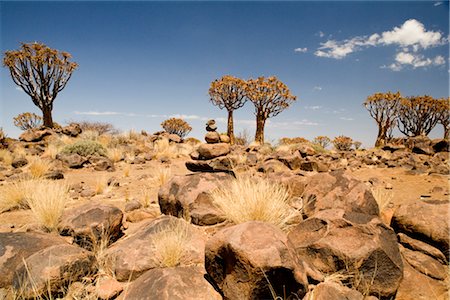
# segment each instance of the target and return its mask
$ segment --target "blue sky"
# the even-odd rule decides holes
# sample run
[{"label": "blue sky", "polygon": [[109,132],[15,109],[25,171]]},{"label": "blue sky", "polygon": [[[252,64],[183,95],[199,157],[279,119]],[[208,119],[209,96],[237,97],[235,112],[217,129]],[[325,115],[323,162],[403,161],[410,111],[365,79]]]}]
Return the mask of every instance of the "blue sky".
[{"label": "blue sky", "polygon": [[[160,122],[171,116],[181,116],[194,127],[190,135],[202,139],[206,119],[214,118],[219,121],[219,131],[226,131],[226,112],[212,105],[207,94],[210,82],[227,74],[243,78],[275,75],[287,85],[299,100],[266,125],[266,140],[299,136],[311,139],[318,135],[336,136],[344,134],[371,146],[375,140],[378,127],[361,104],[367,96],[376,92],[400,91],[405,95],[431,95],[435,97],[448,97],[449,87],[448,1],[409,1],[387,2],[373,1],[225,2],[66,2],[40,2],[0,1],[1,51],[18,49],[20,42],[42,42],[53,48],[70,52],[79,66],[66,87],[54,101],[53,120],[63,124],[67,121],[86,120],[109,122],[123,130],[135,129],[153,132],[161,129]],[[10,136],[16,137],[21,131],[12,125],[12,118],[25,110],[40,113],[26,94],[15,87],[6,68],[0,70],[1,89],[0,124]],[[253,136],[255,128],[253,106],[250,102],[235,113],[235,132],[247,129]],[[440,137],[443,131],[438,127],[432,132],[431,137]]]}]

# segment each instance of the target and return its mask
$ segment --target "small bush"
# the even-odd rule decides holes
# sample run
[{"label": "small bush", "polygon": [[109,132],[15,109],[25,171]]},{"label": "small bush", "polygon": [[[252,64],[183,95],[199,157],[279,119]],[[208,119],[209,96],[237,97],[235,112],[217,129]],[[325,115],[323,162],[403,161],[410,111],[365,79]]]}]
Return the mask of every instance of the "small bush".
[{"label": "small bush", "polygon": [[164,130],[170,134],[175,134],[183,138],[192,130],[192,128],[188,123],[181,119],[177,118],[172,118],[162,122],[161,125]]},{"label": "small bush", "polygon": [[227,219],[236,224],[254,220],[270,223],[284,230],[288,228],[289,222],[294,218],[299,216],[299,212],[290,207],[289,203],[291,199],[289,191],[284,185],[275,183],[263,178],[254,178],[247,176],[239,176],[224,186],[212,191],[211,195],[214,203]]},{"label": "small bush", "polygon": [[112,124],[103,122],[83,121],[79,122],[71,122],[70,125],[74,123],[76,123],[79,125],[83,132],[88,131],[93,131],[97,133],[97,135],[110,134],[118,134],[119,131]]},{"label": "small bush", "polygon": [[325,149],[331,142],[331,139],[329,137],[325,136],[318,136],[314,138],[313,143],[314,144],[319,145],[323,148]]},{"label": "small bush", "polygon": [[235,144],[238,145],[244,146],[246,147],[251,143],[252,139],[249,132],[245,129],[244,130],[238,133],[235,137]]},{"label": "small bush", "polygon": [[94,141],[88,140],[81,140],[79,141],[78,141],[73,144],[65,146],[62,150],[61,153],[66,154],[74,154],[74,153],[78,154],[82,156],[86,156],[95,155],[107,157],[107,152],[105,148],[99,143]]},{"label": "small bush", "polygon": [[22,130],[28,130],[37,128],[43,125],[43,118],[40,116],[33,113],[27,112],[25,112],[13,118],[14,125]]},{"label": "small bush", "polygon": [[362,143],[358,141],[354,141],[353,144],[354,148],[357,150],[359,150],[362,144]]},{"label": "small bush", "polygon": [[341,135],[342,136],[334,137],[336,138],[332,141],[334,146],[336,150],[341,151],[349,151],[351,148],[353,144],[353,140],[349,137]]},{"label": "small bush", "polygon": [[308,143],[310,142],[306,139],[302,137],[289,138],[285,137],[279,140],[279,144],[282,145],[300,144],[303,143]]}]

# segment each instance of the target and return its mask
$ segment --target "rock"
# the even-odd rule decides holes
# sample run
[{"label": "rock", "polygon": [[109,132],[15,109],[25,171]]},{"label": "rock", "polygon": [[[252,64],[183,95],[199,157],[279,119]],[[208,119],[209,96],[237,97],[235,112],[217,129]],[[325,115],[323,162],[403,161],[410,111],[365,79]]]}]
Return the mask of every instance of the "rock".
[{"label": "rock", "polygon": [[37,252],[26,258],[22,264],[17,267],[13,280],[13,286],[16,291],[20,291],[21,296],[26,299],[31,298],[38,298],[45,295],[48,295],[48,291],[55,292],[59,292],[66,283],[79,280],[84,276],[94,271],[93,265],[95,258],[92,253],[78,247],[67,244],[61,244],[48,247]]},{"label": "rock", "polygon": [[419,240],[414,239],[402,233],[397,234],[399,242],[405,247],[412,250],[418,251],[425,254],[430,256],[445,264],[446,262],[446,258],[444,254],[438,249],[434,247]]},{"label": "rock", "polygon": [[126,203],[125,208],[125,212],[130,212],[134,210],[140,209],[142,206],[141,202],[135,199],[132,200]]},{"label": "rock", "polygon": [[97,278],[95,289],[97,297],[103,300],[112,299],[118,295],[122,292],[124,288],[124,284],[119,282],[115,279],[109,276],[99,276],[101,277]]},{"label": "rock", "polygon": [[24,157],[17,157],[19,158],[14,158],[11,164],[11,166],[15,168],[19,168],[24,166],[28,164],[28,160]]},{"label": "rock", "polygon": [[114,176],[108,179],[107,184],[109,186],[115,187],[119,187],[120,186],[120,182],[118,178]]},{"label": "rock", "polygon": [[318,166],[317,162],[313,161],[309,161],[307,162],[302,162],[300,166],[300,169],[304,171],[308,171],[310,172],[312,171],[317,172],[318,170]]},{"label": "rock", "polygon": [[202,267],[196,266],[186,266],[188,267],[165,268],[153,269],[148,271],[131,283],[125,292],[119,296],[118,300],[132,299],[151,300],[155,299],[164,300],[195,300],[199,299],[218,300],[222,299],[221,295],[214,289],[204,277],[204,271]]},{"label": "rock", "polygon": [[353,286],[361,292],[388,298],[394,295],[402,279],[403,267],[395,233],[376,216],[352,212],[347,212],[341,209],[332,209],[330,210],[322,210],[293,228],[287,236],[295,249],[297,257],[305,261],[323,273],[330,274],[341,272],[345,275],[358,274]]},{"label": "rock", "polygon": [[303,158],[308,156],[312,156],[316,154],[317,153],[315,149],[310,146],[306,144],[299,144],[296,148],[297,150]]},{"label": "rock", "polygon": [[414,137],[411,137],[406,140],[406,146],[414,153],[418,154],[433,155],[434,153],[433,149],[431,146],[431,140],[426,136],[418,136]]},{"label": "rock", "polygon": [[212,132],[217,130],[217,126],[215,120],[211,119],[209,120],[208,120],[206,124],[204,125],[206,125],[206,129],[208,132]]},{"label": "rock", "polygon": [[219,133],[218,133],[214,131],[209,131],[211,132],[207,132],[207,134],[205,136],[205,141],[209,144],[221,143],[220,142],[220,137]]},{"label": "rock", "polygon": [[406,149],[405,145],[399,144],[395,144],[389,143],[385,145],[381,148],[381,149],[385,151],[394,152],[400,152],[405,150]]},{"label": "rock", "polygon": [[190,225],[182,219],[175,218],[171,216],[164,216],[157,219],[147,222],[139,227],[137,231],[131,235],[118,241],[107,250],[105,255],[113,260],[112,268],[116,276],[117,280],[122,281],[132,280],[137,278],[149,269],[161,267],[160,254],[153,244],[155,238],[161,237],[161,232],[167,236],[170,232],[174,232],[174,225],[178,224],[186,227],[185,240],[183,247],[184,255],[183,253],[181,265],[194,264],[203,264],[204,260],[204,248],[205,238],[201,232]]},{"label": "rock", "polygon": [[279,156],[277,159],[288,167],[289,169],[294,170],[299,169],[301,165],[302,161],[301,157],[297,154],[292,154],[294,155],[287,155]]},{"label": "rock", "polygon": [[62,128],[62,133],[69,136],[73,137],[77,137],[80,133],[81,135],[82,130],[79,124],[75,123],[73,123],[69,125]]},{"label": "rock", "polygon": [[196,213],[196,220],[203,218],[199,213],[203,210],[206,214],[205,218],[212,219],[211,212],[212,203],[206,203],[206,199],[204,197],[197,200],[200,194],[209,192],[224,184],[224,183],[232,178],[230,175],[222,173],[199,173],[183,176],[175,176],[167,183],[160,188],[158,195],[158,200],[161,211],[162,214],[177,216],[182,216],[194,210]]},{"label": "rock", "polygon": [[230,143],[230,137],[227,135],[224,134],[220,135],[220,143]]},{"label": "rock", "polygon": [[371,190],[363,182],[345,174],[343,171],[333,171],[329,173],[319,173],[308,178],[304,192],[303,197],[305,204],[303,212],[306,216],[310,216],[321,210],[328,209],[340,209],[372,215],[379,215],[379,210],[378,205],[372,194]]},{"label": "rock", "polygon": [[445,200],[421,200],[410,204],[404,204],[399,206],[394,213],[391,223],[391,227],[397,232],[401,232],[427,243],[437,248],[449,258],[449,224],[448,222],[450,206],[449,201]]},{"label": "rock", "polygon": [[112,172],[116,170],[115,169],[113,161],[106,157],[98,156],[91,156],[88,161],[93,165],[95,171],[108,171]]},{"label": "rock", "polygon": [[182,142],[182,140],[180,136],[176,134],[169,134],[167,137],[169,141],[169,142],[178,143]]},{"label": "rock", "polygon": [[147,208],[141,208],[143,209],[134,210],[126,214],[126,219],[128,222],[135,223],[140,222],[147,219],[154,219],[161,215],[160,214],[159,208],[155,209]]},{"label": "rock", "polygon": [[87,163],[88,160],[80,155],[75,153],[71,154],[66,154],[60,153],[58,154],[57,154],[56,158],[64,163],[67,167],[76,169],[81,168],[82,168],[85,163]]},{"label": "rock", "polygon": [[19,265],[27,258],[33,254],[41,250],[54,245],[66,244],[64,239],[58,236],[47,234],[31,232],[17,232],[15,233],[0,233],[0,288],[9,287],[12,283],[14,272]]},{"label": "rock", "polygon": [[81,191],[80,194],[80,196],[86,198],[90,198],[96,195],[96,191],[91,187],[87,186],[84,186]]},{"label": "rock", "polygon": [[416,270],[405,260],[403,260],[404,269],[403,278],[397,291],[395,299],[398,300],[431,300],[429,299],[438,300],[449,300],[448,288],[445,282],[433,279]]},{"label": "rock", "polygon": [[97,203],[88,203],[75,208],[69,209],[64,212],[60,224],[60,231],[62,235],[74,237],[74,242],[87,249],[92,249],[93,244],[103,239],[107,238],[109,244],[115,241],[123,235],[122,228],[122,224],[123,214],[121,210],[115,206]]},{"label": "rock", "polygon": [[416,270],[432,278],[439,280],[445,280],[447,273],[447,268],[442,264],[436,260],[429,256],[420,252],[407,249],[401,246],[400,245],[400,250],[404,259]]},{"label": "rock", "polygon": [[290,169],[283,163],[278,160],[272,159],[267,161],[266,161],[261,164],[257,167],[258,172],[266,173],[283,172],[289,172]]},{"label": "rock", "polygon": [[205,267],[210,277],[222,292],[225,299],[273,299],[270,289],[270,286],[278,296],[294,294],[302,298],[305,294],[308,285],[306,274],[296,262],[286,236],[282,231],[270,224],[256,221],[252,221],[222,229],[210,238],[206,244],[205,253]]},{"label": "rock", "polygon": [[320,283],[311,291],[307,293],[303,299],[306,300],[312,299],[317,300],[370,300],[365,297],[361,293],[357,291],[344,286],[336,282],[330,281]]},{"label": "rock", "polygon": [[46,128],[42,129],[31,129],[26,131],[20,135],[19,139],[20,141],[29,142],[37,142],[41,141],[44,137],[51,135],[53,133],[52,129]]},{"label": "rock", "polygon": [[193,203],[189,204],[189,210],[191,221],[194,224],[203,226],[204,225],[212,225],[220,223],[226,220],[222,215],[220,211],[213,205],[213,201],[208,193],[203,192],[198,195],[196,199]]},{"label": "rock", "polygon": [[199,159],[202,160],[207,160],[222,156],[224,156],[230,153],[230,145],[225,143],[219,143],[215,144],[204,144],[200,145],[197,149],[197,151],[199,154]]},{"label": "rock", "polygon": [[231,174],[234,174],[234,169],[235,165],[229,157],[225,156],[224,157],[220,157],[209,160],[186,161],[185,165],[187,169],[193,172],[223,172]]},{"label": "rock", "polygon": [[[438,139],[436,140],[432,140],[431,145],[432,148],[435,153],[446,152],[450,152],[449,141],[448,139]],[[447,154],[448,156],[448,153]]]},{"label": "rock", "polygon": [[64,179],[64,175],[62,171],[58,170],[56,170],[45,174],[45,179],[54,180],[59,180]]}]

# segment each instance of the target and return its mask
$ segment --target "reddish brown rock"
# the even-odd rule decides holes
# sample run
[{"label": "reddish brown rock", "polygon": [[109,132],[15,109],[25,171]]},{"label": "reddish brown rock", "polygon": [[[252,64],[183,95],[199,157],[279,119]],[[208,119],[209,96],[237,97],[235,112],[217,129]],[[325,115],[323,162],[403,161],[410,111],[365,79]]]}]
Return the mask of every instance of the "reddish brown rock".
[{"label": "reddish brown rock", "polygon": [[198,154],[199,152],[199,159],[202,160],[207,160],[222,156],[224,156],[230,153],[230,145],[226,143],[216,143],[214,144],[201,144],[197,149]]},{"label": "reddish brown rock", "polygon": [[359,291],[353,290],[336,282],[330,281],[328,282],[324,282],[319,284],[311,291],[307,293],[303,299],[306,300],[314,299],[315,300],[369,300],[369,298],[364,296]]},{"label": "reddish brown rock", "polygon": [[270,286],[278,296],[294,294],[301,298],[306,292],[308,282],[306,273],[296,261],[285,234],[277,228],[267,223],[253,221],[237,225],[221,230],[208,240],[205,250],[205,266],[209,275],[222,292],[225,299],[272,299]]},{"label": "reddish brown rock", "polygon": [[316,268],[325,274],[330,274],[338,272],[347,272],[359,274],[359,282],[355,288],[362,292],[368,291],[373,295],[379,295],[383,297],[391,297],[396,291],[402,278],[403,267],[395,233],[375,216],[333,209],[320,211],[313,216],[305,220],[291,230],[288,237],[294,248],[298,257]]},{"label": "reddish brown rock", "polygon": [[115,279],[109,276],[99,276],[101,277],[97,278],[95,289],[96,295],[99,299],[106,300],[111,299],[115,297],[122,292],[124,288],[124,284],[119,282]]},{"label": "reddish brown rock", "polygon": [[195,266],[187,266],[189,267],[162,268],[149,270],[136,280],[130,284],[126,291],[119,296],[118,300],[132,299],[149,300],[157,299],[162,300],[197,300],[199,299],[218,300],[222,299],[221,295],[214,289],[204,277],[204,271],[203,267]]}]

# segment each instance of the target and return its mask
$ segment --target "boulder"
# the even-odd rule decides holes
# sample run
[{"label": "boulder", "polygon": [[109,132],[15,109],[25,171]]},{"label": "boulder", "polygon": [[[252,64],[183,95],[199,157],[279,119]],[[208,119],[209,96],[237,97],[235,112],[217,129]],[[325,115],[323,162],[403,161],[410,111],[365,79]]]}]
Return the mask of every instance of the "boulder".
[{"label": "boulder", "polygon": [[273,299],[272,291],[279,296],[294,294],[301,298],[305,295],[308,284],[306,272],[295,259],[285,234],[279,229],[267,223],[256,221],[252,221],[222,229],[209,239],[205,248],[205,267],[208,274],[221,291],[225,299]]},{"label": "boulder", "polygon": [[289,169],[294,170],[299,169],[301,165],[302,161],[302,159],[300,155],[298,154],[295,154],[291,155],[286,155],[278,156],[278,158],[277,159],[287,166]]},{"label": "boulder", "polygon": [[77,137],[80,133],[81,135],[82,130],[79,124],[75,123],[73,123],[69,125],[62,128],[62,133],[69,136],[73,137]]},{"label": "boulder", "polygon": [[179,135],[175,134],[169,134],[167,138],[169,139],[169,142],[179,143],[182,142],[182,138]]},{"label": "boulder", "polygon": [[147,208],[143,208],[131,211],[126,214],[126,221],[133,223],[141,222],[141,221],[149,219],[154,219],[161,215],[160,213],[159,206],[158,208],[154,207],[149,207]]},{"label": "boulder", "polygon": [[96,282],[95,291],[96,295],[99,299],[103,299],[105,300],[109,299],[113,299],[122,292],[124,288],[124,284],[119,282],[114,278],[110,276],[105,276],[105,275],[97,278]]},{"label": "boulder", "polygon": [[167,236],[171,232],[175,233],[174,226],[176,225],[185,226],[184,240],[182,246],[184,251],[180,265],[198,264],[201,265],[204,261],[204,252],[205,236],[198,230],[181,219],[175,218],[171,216],[164,216],[157,219],[147,222],[139,227],[135,233],[118,241],[107,250],[105,256],[113,261],[112,268],[116,276],[117,280],[122,281],[132,280],[139,277],[146,271],[150,269],[161,267],[160,254],[154,244],[154,239],[161,238],[161,233]]},{"label": "boulder", "polygon": [[225,143],[218,143],[214,144],[204,144],[200,145],[197,149],[197,151],[199,154],[199,159],[202,160],[207,160],[222,156],[224,156],[230,153],[230,145]]},{"label": "boulder", "polygon": [[25,259],[37,252],[48,247],[55,245],[65,244],[66,242],[63,238],[54,235],[41,233],[29,232],[4,233],[0,232],[0,288],[9,287],[12,283],[13,276],[15,270],[23,261]]},{"label": "boulder", "polygon": [[42,129],[31,129],[26,131],[20,135],[19,139],[20,141],[29,142],[37,142],[41,141],[44,137],[51,135],[53,133],[52,129],[46,128]]},{"label": "boulder", "polygon": [[98,156],[90,156],[88,160],[93,166],[95,171],[108,171],[112,172],[116,170],[115,169],[113,161],[106,157]]},{"label": "boulder", "polygon": [[122,224],[123,214],[121,210],[115,206],[97,203],[93,202],[79,206],[79,207],[68,209],[62,215],[60,225],[60,231],[62,235],[70,236],[74,237],[74,242],[88,249],[92,249],[94,244],[103,239],[108,239],[108,244],[114,242],[123,235],[122,228]]},{"label": "boulder", "polygon": [[400,249],[403,259],[407,261],[409,265],[413,267],[416,270],[434,279],[441,280],[445,280],[447,275],[447,267],[443,264],[431,257],[418,251],[414,251],[400,246]]},{"label": "boulder", "polygon": [[24,166],[28,164],[28,160],[24,157],[17,157],[19,158],[14,158],[11,164],[13,168],[19,168]]},{"label": "boulder", "polygon": [[449,258],[449,219],[450,204],[448,200],[421,200],[408,204],[400,205],[394,212],[391,222],[391,227],[397,232],[401,232],[427,243],[437,248]]},{"label": "boulder", "polygon": [[220,211],[212,204],[213,202],[210,195],[206,192],[201,192],[197,197],[195,201],[189,205],[189,211],[192,224],[201,225],[212,225],[220,223],[226,220],[222,215]]},{"label": "boulder", "polygon": [[59,180],[64,179],[64,175],[62,171],[60,170],[54,170],[56,171],[51,171],[47,173],[44,175],[45,179],[54,180]]},{"label": "boulder", "polygon": [[24,260],[16,269],[13,280],[13,286],[15,290],[20,292],[20,295],[26,299],[33,298],[38,298],[48,294],[50,290],[51,293],[61,292],[66,284],[80,279],[90,273],[94,272],[94,264],[95,258],[93,253],[72,245],[66,244],[59,244],[41,250],[33,254]]},{"label": "boulder", "polygon": [[205,136],[205,141],[209,144],[221,143],[220,142],[220,137],[219,133],[218,133],[214,131],[209,131]]},{"label": "boulder", "polygon": [[230,143],[230,137],[228,135],[224,134],[223,134],[221,135],[220,136],[220,143]]},{"label": "boulder", "polygon": [[348,275],[355,274],[353,286],[361,292],[379,296],[386,298],[394,295],[402,279],[403,267],[395,233],[376,216],[359,213],[345,211],[341,209],[333,209],[329,210],[322,210],[293,228],[287,236],[295,249],[297,256],[323,273],[330,274],[341,272]]},{"label": "boulder", "polygon": [[281,161],[273,159],[271,159],[259,164],[257,168],[258,172],[266,173],[283,172],[289,172],[290,169],[283,163]]},{"label": "boulder", "polygon": [[[448,139],[438,139],[436,140],[432,140],[431,145],[432,148],[435,153],[445,152],[450,152],[449,141]],[[448,153],[447,154],[448,157]]]},{"label": "boulder", "polygon": [[347,175],[342,170],[325,173],[320,173],[309,177],[306,181],[306,185],[303,196],[305,202],[305,206],[303,212],[306,216],[310,216],[321,210],[328,209],[342,209],[346,211],[350,211],[372,215],[379,215],[379,210],[378,205],[369,187],[361,181]]},{"label": "boulder", "polygon": [[187,169],[193,172],[223,172],[228,173],[234,175],[234,168],[235,164],[232,159],[227,156],[219,157],[209,160],[202,160],[186,161],[185,165]]},{"label": "boulder", "polygon": [[211,219],[211,208],[213,204],[209,203],[208,199],[198,199],[200,194],[209,192],[223,185],[226,181],[230,180],[233,176],[223,173],[199,173],[183,176],[174,176],[171,180],[161,187],[158,193],[158,200],[161,211],[162,214],[177,216],[182,216],[186,214],[190,214],[194,210],[196,214],[195,219],[199,219],[203,218],[200,214],[201,211],[205,212],[207,218]]},{"label": "boulder", "polygon": [[316,154],[317,153],[316,150],[307,144],[299,144],[296,148],[297,150],[303,158],[308,156],[312,156]]},{"label": "boulder", "polygon": [[357,291],[344,286],[336,282],[330,281],[326,281],[328,282],[323,282],[319,284],[311,291],[307,293],[303,299],[306,300],[312,299],[317,300],[369,300],[369,297],[364,297],[361,293]]},{"label": "boulder", "polygon": [[445,255],[438,249],[430,245],[419,240],[414,239],[402,233],[398,233],[397,236],[400,243],[406,248],[423,253],[445,264],[447,261]]},{"label": "boulder", "polygon": [[127,290],[120,295],[118,300],[132,299],[151,300],[155,299],[164,300],[195,300],[199,299],[218,300],[222,299],[221,295],[214,289],[204,277],[204,268],[197,266],[185,266],[187,267],[165,268],[161,268],[149,270],[128,286]]},{"label": "boulder", "polygon": [[63,164],[70,168],[75,168],[73,169],[82,168],[85,163],[87,163],[88,159],[79,155],[75,153],[69,154],[60,153],[55,157],[59,160],[63,162]]}]

